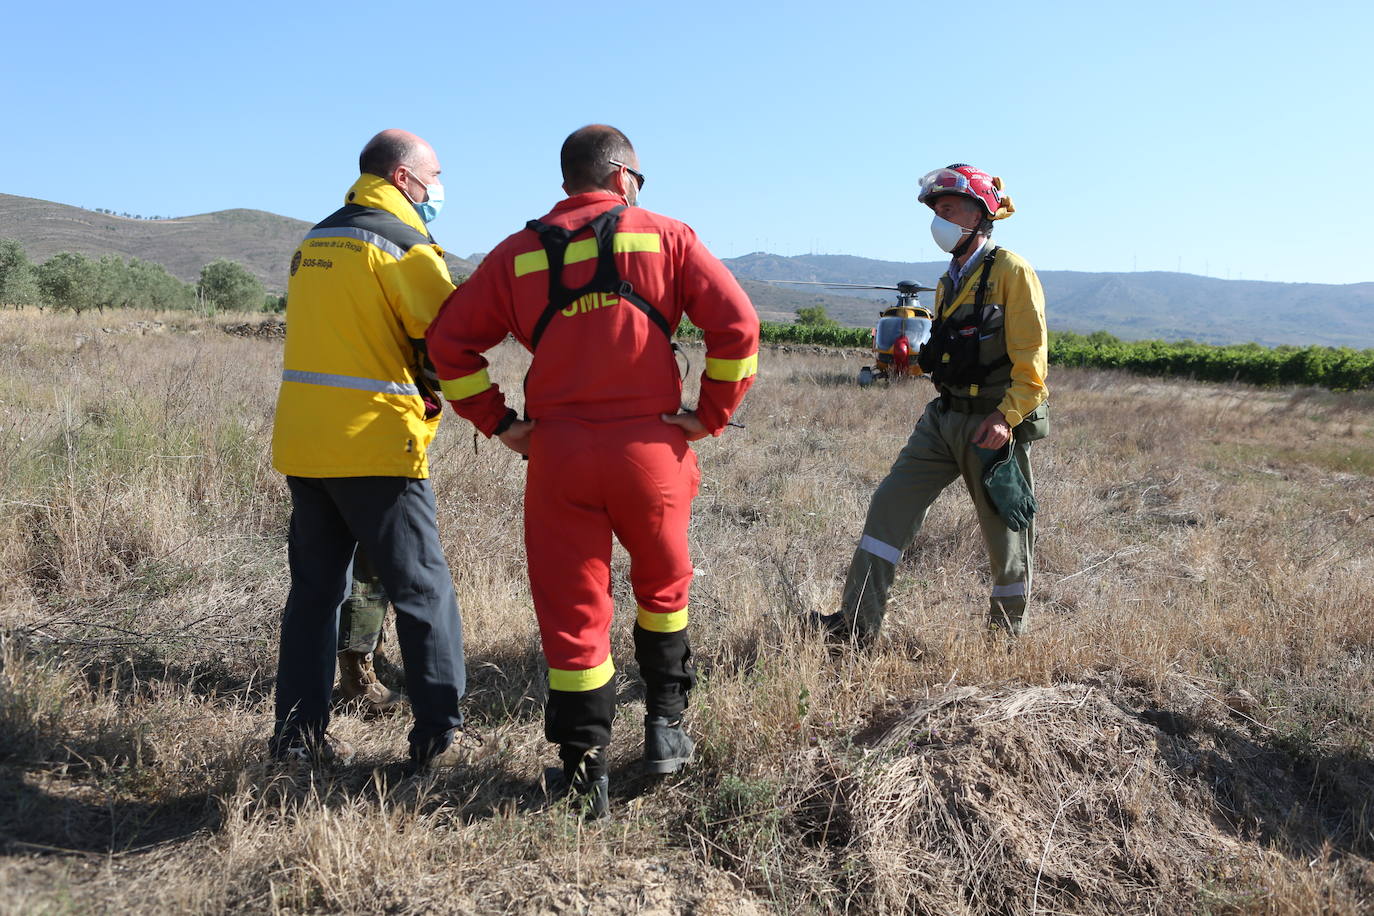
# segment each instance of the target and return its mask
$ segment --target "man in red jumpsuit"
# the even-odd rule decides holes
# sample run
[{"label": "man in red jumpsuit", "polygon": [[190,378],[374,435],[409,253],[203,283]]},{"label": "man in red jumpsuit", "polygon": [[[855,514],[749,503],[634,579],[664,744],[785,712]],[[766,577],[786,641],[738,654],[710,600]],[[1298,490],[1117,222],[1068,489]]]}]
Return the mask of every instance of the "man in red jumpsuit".
[{"label": "man in red jumpsuit", "polygon": [[[606,125],[589,125],[569,135],[560,152],[566,200],[501,243],[448,299],[426,337],[446,398],[481,431],[529,458],[525,498],[525,539],[532,592],[550,676],[545,735],[559,746],[565,776],[595,817],[607,811],[606,755],[615,703],[614,666],[610,653],[610,564],[613,533],[631,555],[631,583],[638,605],[634,636],[637,660],[646,685],[645,769],[654,773],[673,773],[692,756],[692,743],[679,724],[694,680],[687,637],[688,591],[693,571],[686,540],[691,504],[701,478],[689,441],[720,433],[755,378],[759,327],[753,306],[735,279],[685,224],[634,206],[644,182],[637,155],[623,132]],[[525,385],[525,419],[519,419],[490,379],[482,354],[509,333],[534,354]],[[684,314],[705,333],[706,363],[696,410],[681,408],[681,377],[671,337]]]}]

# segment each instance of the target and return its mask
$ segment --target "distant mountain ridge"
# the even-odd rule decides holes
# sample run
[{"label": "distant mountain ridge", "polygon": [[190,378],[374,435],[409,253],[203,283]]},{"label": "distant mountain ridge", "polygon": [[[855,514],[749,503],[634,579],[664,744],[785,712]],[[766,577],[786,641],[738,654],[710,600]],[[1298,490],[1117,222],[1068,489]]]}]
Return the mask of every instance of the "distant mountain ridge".
[{"label": "distant mountain ridge", "polygon": [[[1050,329],[1088,332],[1103,330],[1124,338],[1192,339],[1209,343],[1314,344],[1374,349],[1374,282],[1345,285],[1228,280],[1171,272],[1101,273],[1044,270],[1039,274],[1046,291]],[[284,292],[290,255],[312,223],[257,210],[235,209],[172,219],[148,220],[127,218],[30,198],[0,194],[0,238],[16,238],[36,263],[62,251],[137,258],[158,263],[183,280],[194,282],[205,264],[222,257],[241,262],[273,292]],[[775,285],[768,280],[817,280],[830,282],[888,284],[907,279],[932,287],[948,262],[894,262],[847,255],[779,255],[755,253],[725,260],[766,320],[790,321],[799,308],[823,304],[831,316],[847,326],[871,326],[889,295],[852,293],[814,287]],[[446,255],[451,272],[470,275],[481,256],[460,257]]]},{"label": "distant mountain ridge", "polygon": [[[257,210],[234,209],[171,219],[134,219],[31,198],[0,194],[0,238],[17,238],[31,261],[40,262],[59,252],[68,251],[95,257],[114,255],[160,263],[171,273],[186,282],[197,282],[202,268],[214,259],[225,258],[244,264],[271,292],[284,292],[291,253],[314,223]],[[472,262],[449,255],[450,271],[466,274],[476,268]]]},{"label": "distant mountain ridge", "polygon": [[[1341,285],[1232,280],[1169,272],[1100,273],[1038,270],[1046,295],[1050,329],[1088,332],[1103,330],[1125,339],[1191,339],[1208,343],[1312,344],[1374,349],[1374,282]],[[842,255],[801,255],[788,257],[756,252],[724,262],[741,280],[814,280],[845,283],[894,284],[901,279],[933,287],[949,262],[894,262]],[[875,312],[853,307],[849,293],[843,302],[838,293],[827,311],[844,325],[870,324]],[[890,298],[876,292],[872,298]]]}]

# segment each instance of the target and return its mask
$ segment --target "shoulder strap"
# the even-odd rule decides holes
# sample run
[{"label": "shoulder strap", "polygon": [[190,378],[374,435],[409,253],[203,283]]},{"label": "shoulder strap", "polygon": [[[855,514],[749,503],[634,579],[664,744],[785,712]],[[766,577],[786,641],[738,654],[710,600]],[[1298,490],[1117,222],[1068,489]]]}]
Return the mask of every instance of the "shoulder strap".
[{"label": "shoulder strap", "polygon": [[[933,325],[938,326],[943,323],[950,306],[963,283],[957,287],[947,271],[938,281],[941,288],[942,295],[934,317]],[[994,245],[981,259],[981,272],[975,292],[975,310],[980,312],[984,303],[990,271],[995,260],[996,254],[1000,249]]]},{"label": "shoulder strap", "polygon": [[995,246],[984,255],[982,263],[982,269],[975,295],[975,308],[979,313],[979,319],[981,322],[981,311],[984,304],[990,272],[994,263],[999,247]]},{"label": "shoulder strap", "polygon": [[617,291],[621,298],[628,301],[645,314],[654,325],[659,328],[676,350],[677,345],[671,341],[673,331],[667,319],[658,309],[634,292],[633,288],[629,281],[622,280]]},{"label": "shoulder strap", "polygon": [[[977,320],[981,329],[983,319],[983,309],[989,276],[995,260],[996,255],[1000,248],[994,247],[984,256],[983,265],[978,287],[975,294],[975,310]],[[984,378],[989,373],[1011,363],[1010,356],[1004,352],[1003,355],[984,367]]]},{"label": "shoulder strap", "polygon": [[[598,215],[582,227],[571,229],[550,225],[537,220],[529,220],[526,227],[536,233],[546,253],[548,263],[549,301],[531,333],[531,350],[535,350],[553,316],[587,292],[608,292],[619,283],[619,275],[613,260],[613,239],[624,205],[618,205]],[[593,232],[597,244],[598,258],[595,274],[589,282],[574,290],[569,289],[561,282],[566,251],[574,236],[589,229]]]},{"label": "shoulder strap", "polygon": [[[622,279],[614,259],[614,237],[625,205],[617,205],[600,214],[582,227],[570,229],[549,225],[538,220],[530,220],[526,227],[538,235],[547,255],[549,276],[549,301],[536,323],[530,337],[531,352],[535,350],[553,317],[585,294],[592,292],[615,293],[639,309],[671,341],[673,331],[667,319],[659,310],[635,293],[630,282]],[[569,289],[562,282],[565,253],[573,237],[590,229],[593,233],[597,246],[597,265],[592,280],[576,289]]]}]

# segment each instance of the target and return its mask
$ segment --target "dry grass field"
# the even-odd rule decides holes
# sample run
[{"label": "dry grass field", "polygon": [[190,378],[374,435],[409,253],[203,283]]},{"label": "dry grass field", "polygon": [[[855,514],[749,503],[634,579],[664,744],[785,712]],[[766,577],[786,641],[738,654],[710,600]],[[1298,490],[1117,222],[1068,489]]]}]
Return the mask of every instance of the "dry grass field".
[{"label": "dry grass field", "polygon": [[[963,492],[943,496],[901,567],[883,641],[871,651],[830,650],[798,625],[804,612],[833,609],[867,502],[930,393],[925,383],[861,390],[851,383],[862,355],[770,350],[739,418],[748,427],[700,444],[704,480],[694,519],[693,638],[702,679],[687,721],[700,757],[685,773],[655,781],[637,774],[640,700],[626,614],[615,630],[623,710],[612,758],[612,821],[587,825],[544,797],[537,777],[555,759],[542,737],[543,674],[524,571],[520,505],[523,464],[450,416],[432,454],[443,536],[464,611],[471,685],[467,712],[492,751],[469,767],[421,782],[403,776],[406,716],[366,721],[341,709],[334,729],[360,749],[357,763],[333,773],[288,771],[265,764],[278,619],[288,586],[284,543],[290,503],[268,457],[280,342],[223,332],[224,319],[5,313],[0,322],[0,913],[134,912],[629,913],[1361,913],[1374,907],[1374,395],[1206,386],[1088,371],[1053,373],[1053,435],[1034,448],[1041,507],[1032,634],[1012,643],[987,640],[979,628],[987,589],[981,543]],[[496,352],[494,375],[516,389],[524,361],[509,345]],[[616,596],[630,608],[622,555]]]}]

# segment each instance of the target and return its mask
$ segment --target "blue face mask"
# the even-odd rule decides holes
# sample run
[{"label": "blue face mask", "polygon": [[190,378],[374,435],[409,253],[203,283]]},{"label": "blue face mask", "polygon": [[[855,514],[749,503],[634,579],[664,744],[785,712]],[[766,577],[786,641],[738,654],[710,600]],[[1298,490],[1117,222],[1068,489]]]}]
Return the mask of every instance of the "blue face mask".
[{"label": "blue face mask", "polygon": [[421,219],[427,224],[436,219],[444,203],[444,189],[442,183],[437,181],[429,185],[420,182],[425,189],[427,199],[420,202],[411,201]]}]

